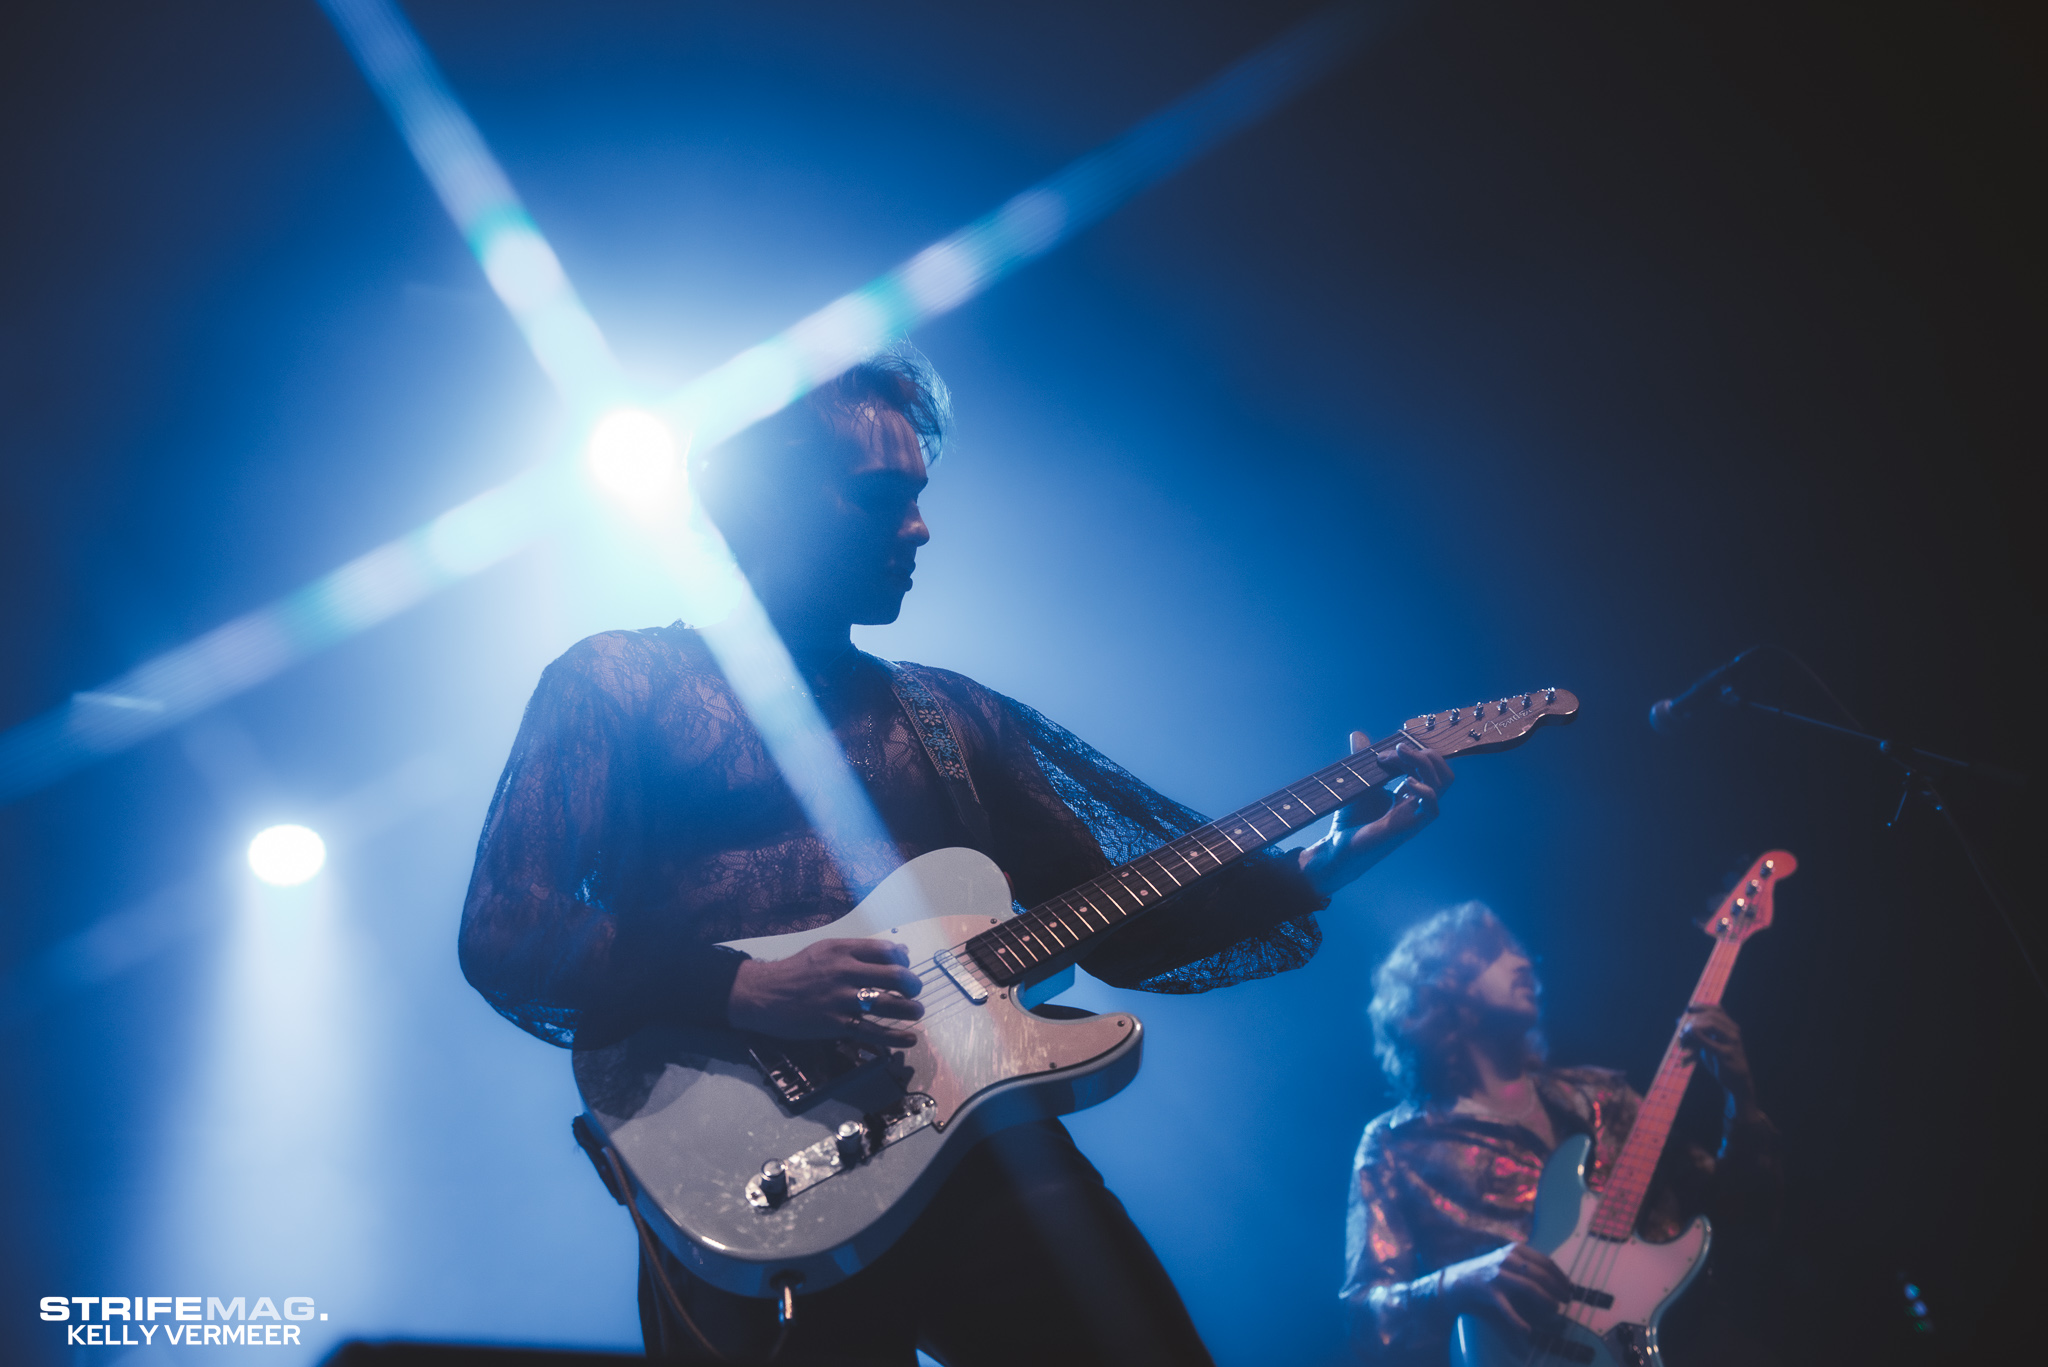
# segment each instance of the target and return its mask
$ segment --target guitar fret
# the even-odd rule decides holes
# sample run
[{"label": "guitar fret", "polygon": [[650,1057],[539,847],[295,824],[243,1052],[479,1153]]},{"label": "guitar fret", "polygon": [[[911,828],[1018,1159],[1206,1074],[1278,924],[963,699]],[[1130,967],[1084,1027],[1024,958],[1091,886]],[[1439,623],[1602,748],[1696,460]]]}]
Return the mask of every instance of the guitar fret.
[{"label": "guitar fret", "polygon": [[[1383,765],[1369,753],[1362,754],[1340,761],[1332,767],[1342,770],[1365,787],[1373,787],[1386,780],[1387,772]],[[1369,772],[1361,772],[1353,766],[1362,763],[1369,765]]]},{"label": "guitar fret", "polygon": [[[1260,829],[1260,823],[1249,807],[1240,807],[1235,814],[1231,814],[1231,822],[1237,826],[1249,826],[1251,833],[1260,838],[1260,847],[1269,844],[1277,836],[1270,836]],[[1264,803],[1255,803],[1255,805],[1264,805]]]},{"label": "guitar fret", "polygon": [[[1057,953],[1061,947],[1056,936],[1051,936],[1051,944],[1046,943],[1051,933],[1040,920],[1032,925],[1025,927],[1018,932],[1020,939],[1030,948],[1034,966]],[[1026,919],[1020,916],[1019,921]]]},{"label": "guitar fret", "polygon": [[[1681,1045],[1679,1032],[1675,1030],[1657,1073],[1641,1105],[1622,1153],[1613,1167],[1590,1228],[1604,1237],[1623,1239],[1631,1236],[1685,1093],[1696,1068],[1696,1060]],[[1690,1000],[1695,1006],[1719,1003],[1742,943],[1740,939],[1718,939]]]},{"label": "guitar fret", "polygon": [[1087,926],[1087,917],[1091,912],[1101,924],[1088,929],[1093,930],[1107,929],[1111,923],[1107,915],[1097,908],[1084,897],[1070,893],[1063,895],[1062,900],[1071,901],[1074,913],[1082,919],[1084,926]]},{"label": "guitar fret", "polygon": [[1180,877],[1172,867],[1159,857],[1159,851],[1155,850],[1132,861],[1134,867],[1143,868],[1149,864],[1149,871],[1144,874],[1149,884],[1163,897],[1168,895],[1185,885],[1186,880]]},{"label": "guitar fret", "polygon": [[[1288,790],[1284,789],[1274,795],[1283,799],[1281,808],[1274,813],[1291,831],[1306,823],[1288,815],[1289,812],[1299,812],[1303,806],[1300,799]],[[1271,805],[1269,800],[1267,806],[1271,811]],[[1312,811],[1308,814],[1312,820],[1313,815]]]},{"label": "guitar fret", "polygon": [[1134,874],[1146,886],[1142,889],[1133,888],[1126,884],[1126,888],[1136,896],[1142,906],[1147,889],[1155,897],[1161,895],[1157,886],[1144,873],[1138,865],[1135,860],[1118,871],[1125,879]]},{"label": "guitar fret", "polygon": [[1108,895],[1109,885],[1104,881],[1088,884],[1087,888],[1097,890],[1095,895],[1108,904],[1108,910],[1086,895],[1080,896],[1078,900],[1103,923],[1103,929],[1108,929],[1128,919],[1130,914],[1124,911],[1120,903]]},{"label": "guitar fret", "polygon": [[[1203,823],[1081,886],[977,934],[962,947],[982,974],[999,983],[1014,983],[1056,956],[1073,957],[1085,942],[1150,909],[1196,881],[1295,832],[1389,780],[1391,757],[1374,747],[1339,760],[1216,821]],[[1404,730],[1381,744],[1398,741],[1445,754],[1458,754],[1465,745],[1463,729],[1451,728],[1426,738]],[[1726,969],[1721,965],[1701,988],[1717,997]],[[1524,732],[1543,717],[1524,715],[1518,719]],[[1568,718],[1572,712],[1561,709],[1551,715]],[[1646,1104],[1644,1117],[1655,1112]]]},{"label": "guitar fret", "polygon": [[[1279,826],[1282,836],[1291,832],[1292,828],[1278,810],[1273,807],[1269,800],[1261,799],[1256,805],[1263,808]],[[1269,839],[1276,839],[1280,837],[1271,837]]]},{"label": "guitar fret", "polygon": [[[1066,934],[1071,944],[1078,944],[1084,936],[1076,933],[1059,913],[1056,902],[1049,902],[1039,909],[1043,914],[1042,924],[1050,933],[1055,926]],[[1062,949],[1070,946],[1062,945]]]},{"label": "guitar fret", "polygon": [[[1086,885],[1086,889],[1099,890],[1099,895],[1117,912],[1119,920],[1132,913],[1117,896],[1119,889],[1116,881],[1106,878],[1100,878]],[[1120,890],[1139,907],[1146,905],[1145,898],[1134,889],[1125,884]]]},{"label": "guitar fret", "polygon": [[1176,842],[1176,852],[1196,870],[1198,877],[1205,876],[1221,867],[1224,861],[1219,859],[1196,838],[1193,832]]},{"label": "guitar fret", "polygon": [[1334,805],[1339,806],[1343,805],[1348,799],[1339,793],[1337,789],[1322,779],[1320,775],[1314,775],[1311,779],[1326,790],[1334,801]]},{"label": "guitar fret", "polygon": [[1022,972],[1030,967],[1030,961],[1023,953],[1007,924],[988,932],[985,938],[1004,972]]}]

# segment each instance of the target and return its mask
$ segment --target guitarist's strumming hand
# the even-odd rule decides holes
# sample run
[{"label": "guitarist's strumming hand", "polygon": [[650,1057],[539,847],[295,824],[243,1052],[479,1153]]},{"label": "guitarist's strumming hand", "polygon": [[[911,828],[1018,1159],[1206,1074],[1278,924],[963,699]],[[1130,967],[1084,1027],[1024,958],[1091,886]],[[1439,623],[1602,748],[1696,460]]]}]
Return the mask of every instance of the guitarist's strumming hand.
[{"label": "guitarist's strumming hand", "polygon": [[1525,1335],[1535,1328],[1553,1330],[1562,1317],[1561,1306],[1571,1298],[1571,1282],[1549,1257],[1525,1244],[1516,1243],[1441,1269],[1437,1297],[1449,1315],[1478,1314]]},{"label": "guitarist's strumming hand", "polygon": [[[1453,782],[1454,774],[1445,758],[1420,746],[1404,742],[1397,745],[1385,766],[1405,774],[1390,804],[1386,790],[1376,790],[1336,811],[1328,835],[1299,851],[1301,868],[1318,891],[1327,897],[1358,877],[1436,818],[1440,796]],[[1361,753],[1372,743],[1366,733],[1355,731],[1350,736],[1351,754]]]},{"label": "guitarist's strumming hand", "polygon": [[908,969],[908,951],[902,944],[868,938],[822,940],[783,960],[747,960],[740,964],[728,1002],[727,1019],[732,1027],[789,1040],[843,1038],[884,1050],[915,1045],[918,1037],[904,1025],[923,1017],[924,1007],[913,999],[921,992],[921,980]]}]

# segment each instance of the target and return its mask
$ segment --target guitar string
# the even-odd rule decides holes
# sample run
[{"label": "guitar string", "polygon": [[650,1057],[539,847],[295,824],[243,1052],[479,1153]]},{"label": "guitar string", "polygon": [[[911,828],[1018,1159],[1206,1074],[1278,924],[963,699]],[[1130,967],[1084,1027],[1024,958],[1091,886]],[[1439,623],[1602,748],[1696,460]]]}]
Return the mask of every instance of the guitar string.
[{"label": "guitar string", "polygon": [[[1385,774],[1394,757],[1392,753],[1382,753],[1378,746],[1388,744],[1396,748],[1402,743],[1406,742],[1417,745],[1434,753],[1443,753],[1431,744],[1429,738],[1418,736],[1403,729],[1388,737],[1383,737],[1381,741],[1368,746],[1364,749],[1337,761],[1297,783],[1284,788],[1247,806],[1254,807],[1266,804],[1271,811],[1268,799],[1280,797],[1284,795],[1291,796],[1297,801],[1304,801],[1293,790],[1306,784],[1320,781],[1320,776],[1333,768],[1344,767],[1349,771],[1352,763],[1364,757],[1370,757],[1372,763]],[[1153,859],[1156,867],[1171,880],[1170,865],[1166,865],[1158,859],[1159,854],[1186,840],[1196,832],[1219,825],[1236,813],[1231,813],[1222,818],[1206,823],[1194,830],[1165,842],[1152,850],[1105,872],[1105,874],[1066,893],[1060,894],[1027,910],[1026,914],[1040,910],[1075,892],[1099,882],[1123,868],[1131,868],[1142,860],[1149,858]],[[1118,925],[1123,924],[1150,909],[1147,905],[1141,904],[1135,913],[1125,913],[1118,907],[1119,920],[1097,928],[1087,928],[1086,916],[1076,907],[1066,908],[1083,924],[1084,932],[1075,940],[1077,944],[1084,940],[1113,929]],[[920,981],[921,988],[938,982],[943,979],[950,979],[950,975],[936,963],[937,955],[931,959],[922,961],[914,970]],[[1217,860],[1216,867],[1199,874],[1185,883],[1177,883],[1172,892],[1177,892],[1183,888],[1219,870],[1231,860],[1221,859],[1203,841],[1196,841],[1196,848],[1213,860]],[[952,1013],[968,1000],[963,992],[960,998],[952,1001],[935,1011],[929,1012],[914,1024],[931,1024]],[[1333,808],[1313,817],[1309,821],[1262,843],[1254,849],[1261,850],[1283,839],[1337,809]],[[972,939],[989,932],[979,932],[967,942],[949,946],[949,951],[957,955],[967,950]],[[1375,782],[1369,781],[1366,775],[1351,771],[1353,777],[1363,782],[1370,782],[1370,786],[1377,787],[1390,780],[1384,777]],[[1073,929],[1055,914],[1051,917],[1069,934],[1073,934]],[[1099,917],[1105,915],[1100,909],[1082,899],[1087,908]],[[1012,924],[1017,918],[1013,917],[989,928],[995,930]],[[1548,713],[1541,713],[1529,728],[1534,730],[1534,725],[1539,724],[1543,716],[1552,715]],[[967,956],[977,969],[980,963],[974,961],[971,953]],[[1113,897],[1108,898],[1113,908],[1117,905]],[[1246,824],[1252,824],[1255,832],[1258,826],[1248,819]],[[1186,855],[1178,855],[1186,862],[1190,862]],[[1161,900],[1174,895],[1170,891]],[[1482,709],[1489,704],[1482,704],[1478,707]],[[1465,753],[1464,749],[1452,753]],[[1452,733],[1445,731],[1446,737]],[[1145,876],[1140,869],[1140,877]],[[1483,740],[1474,744],[1483,744]],[[1245,850],[1238,853],[1250,853]],[[1239,811],[1248,810],[1240,807]],[[1230,839],[1226,834],[1225,839]]]},{"label": "guitar string", "polygon": [[[1582,1241],[1566,1274],[1573,1286],[1602,1291],[1627,1241],[1615,1242],[1594,1236]],[[1732,968],[1739,943],[1718,939],[1693,996],[1695,1002],[1718,1001]],[[1660,1065],[1659,1074],[1635,1121],[1638,1127],[1658,1110],[1676,1110],[1670,1095],[1677,1090],[1680,1071]],[[1592,1333],[1592,1319],[1596,1308],[1576,1298],[1563,1313],[1567,1322]],[[1524,1358],[1525,1367],[1532,1367],[1537,1358],[1548,1355],[1548,1348],[1533,1342]],[[1611,1181],[1596,1209],[1596,1215],[1618,1191]],[[1672,1045],[1667,1047],[1667,1063],[1679,1033],[1675,1028]],[[1682,1069],[1683,1078],[1689,1082],[1691,1068]],[[1595,1266],[1586,1267],[1589,1252]],[[1620,1163],[1612,1177],[1621,1176]]]},{"label": "guitar string", "polygon": [[[1583,1241],[1568,1278],[1577,1286],[1606,1291],[1607,1281],[1633,1233],[1633,1221],[1630,1230],[1618,1240],[1594,1236]],[[1689,1084],[1691,1068],[1662,1066],[1637,1116],[1632,1134],[1639,1133],[1646,1122],[1665,1125],[1676,1109],[1675,1096],[1682,1096],[1681,1078]],[[1716,944],[1693,1000],[1718,999],[1718,989],[1726,980],[1726,971],[1715,973],[1727,941]],[[1633,1171],[1625,1174],[1619,1161],[1596,1209],[1595,1222],[1610,1203],[1636,1184],[1637,1178]],[[1566,1317],[1591,1333],[1594,1308],[1576,1303]],[[1678,1028],[1666,1050],[1667,1064],[1678,1041]],[[1709,989],[1709,980],[1717,976],[1721,981]],[[1591,1252],[1593,1265],[1586,1268],[1587,1253]],[[1641,1192],[1629,1199],[1639,1203]]]},{"label": "guitar string", "polygon": [[[1115,873],[1122,868],[1128,868],[1147,858],[1152,858],[1157,865],[1157,855],[1171,846],[1179,843],[1195,833],[1191,831],[1162,844],[1154,849],[1138,856],[1134,859],[1112,868],[1088,883],[1081,884],[1078,888],[1051,898],[1035,907],[1027,910],[1026,914],[1032,911],[1036,911],[1082,888],[1088,887]],[[1322,770],[1317,771],[1318,774],[1325,772],[1330,768],[1341,766],[1349,768],[1350,763],[1363,757],[1370,756],[1373,762],[1384,770],[1386,765],[1392,761],[1393,756],[1389,754],[1382,754],[1376,746],[1369,746],[1365,749],[1336,762]],[[928,986],[944,980],[950,980],[950,975],[936,963],[937,955],[930,959],[922,961],[917,967],[915,971],[922,985]],[[916,1023],[923,1024],[933,1023],[952,1013],[963,1005],[972,1005],[963,992],[957,997],[935,1011],[929,1012]],[[1077,939],[1076,943],[1115,928],[1118,925],[1126,923],[1136,915],[1149,910],[1148,906],[1141,904],[1136,913],[1122,914],[1120,908],[1121,919],[1099,928],[1092,928]],[[1216,872],[1231,861],[1219,859],[1216,868],[1208,870],[1185,883],[1179,884],[1172,890],[1175,892]],[[1434,747],[1402,731],[1393,742],[1396,746],[1404,740],[1419,744],[1434,751]],[[1267,797],[1277,797],[1284,793],[1292,795],[1292,788],[1302,786],[1302,783],[1314,781],[1316,776],[1312,775],[1308,779],[1272,794]],[[1262,850],[1295,832],[1289,831],[1264,842],[1254,849]],[[970,941],[950,946],[948,951],[957,955],[967,950]],[[1312,818],[1301,826],[1293,828],[1297,831],[1330,814],[1325,812]],[[1229,819],[1228,815],[1213,822],[1204,823],[1204,826],[1195,828],[1197,832],[1210,826],[1219,825],[1221,821]],[[1197,846],[1212,859],[1218,858],[1214,852],[1207,849],[1206,845],[1198,841]],[[998,929],[1002,926],[1011,924],[1017,918],[1013,917],[1008,920],[991,927],[991,929]],[[1077,909],[1070,908],[1069,910],[1086,925],[1085,919]],[[1097,916],[1103,916],[1102,912],[1091,905],[1088,910],[1094,911]],[[1249,806],[1257,806],[1265,803],[1267,799],[1260,799]],[[1354,777],[1364,781],[1365,775],[1354,773]],[[1170,866],[1159,864],[1162,873]],[[1295,801],[1303,801],[1296,794]],[[973,963],[971,952],[967,957]],[[974,967],[979,967],[979,963],[974,963]],[[1164,896],[1170,897],[1173,893],[1169,893]],[[1116,905],[1112,898],[1111,905]],[[1068,932],[1073,933],[1069,926]],[[1258,829],[1254,824],[1253,830]],[[1006,990],[999,987],[999,991]],[[1388,781],[1383,779],[1381,783]],[[1374,784],[1375,788],[1380,785]],[[1060,924],[1064,926],[1063,920]],[[1382,744],[1386,743],[1383,739]]]},{"label": "guitar string", "polygon": [[[1026,915],[1039,911],[1066,896],[1083,888],[1091,886],[1116,873],[1119,869],[1128,868],[1147,858],[1153,858],[1157,863],[1157,855],[1186,840],[1198,831],[1219,825],[1235,812],[1215,821],[1206,822],[1201,826],[1165,842],[1151,850],[1144,853],[1131,860],[1105,871],[1105,873],[1086,883],[1080,885],[1075,889],[1070,889],[1068,893],[1059,894],[1027,910]],[[1375,744],[1351,756],[1347,756],[1320,770],[1297,783],[1267,795],[1268,798],[1279,797],[1283,795],[1292,796],[1297,801],[1305,801],[1293,793],[1292,789],[1310,783],[1318,781],[1318,776],[1332,768],[1343,766],[1348,768],[1350,763],[1363,757],[1370,756],[1372,761],[1384,770],[1385,766],[1392,762],[1393,756],[1389,754],[1381,754]],[[1218,859],[1214,851],[1209,849],[1203,843],[1198,841],[1196,846],[1212,860],[1217,860],[1216,868],[1208,870],[1185,883],[1176,884],[1175,892],[1188,885],[1219,870],[1231,860],[1223,859]],[[1330,813],[1326,811],[1314,817],[1310,821],[1274,837],[1270,840],[1264,840],[1251,851],[1241,851],[1238,853],[1248,853],[1263,849],[1297,831],[1316,820]],[[1403,741],[1408,741],[1422,746],[1435,752],[1435,747],[1428,744],[1428,742],[1404,732],[1397,732],[1392,743],[1397,747]],[[1131,919],[1130,915],[1121,913],[1119,921],[1099,928],[1088,929],[1080,938],[1085,939],[1102,932],[1114,928],[1116,924],[1121,924]],[[951,951],[956,954],[968,948],[967,942],[949,946]],[[1247,805],[1247,807],[1255,807],[1265,804],[1267,799],[1263,798]],[[1003,926],[1012,924],[1016,918],[1011,919],[991,928],[992,930],[999,929]],[[1077,917],[1081,917],[1085,928],[1086,923],[1085,919],[1077,909],[1069,908]],[[1103,914],[1100,910],[1091,906],[1089,909],[1094,911],[1099,917]],[[1354,776],[1364,782],[1365,775],[1354,774]],[[1141,904],[1139,910],[1140,914],[1149,908]],[[1161,864],[1160,868],[1163,873],[1169,866]],[[1111,905],[1116,906],[1113,898],[1110,898]],[[1380,744],[1388,743],[1384,738]],[[1067,926],[1068,932],[1072,933],[1071,928]],[[1256,832],[1257,828],[1254,823],[1253,828]],[[1239,812],[1248,808],[1240,808]],[[1172,892],[1164,895],[1171,896]],[[1373,786],[1380,786],[1376,782]],[[1249,820],[1246,824],[1252,824]],[[1226,835],[1225,840],[1230,839]],[[1169,880],[1172,876],[1168,874]],[[1387,781],[1383,779],[1381,783]],[[1184,860],[1186,856],[1181,856]],[[1064,926],[1064,922],[1060,923]]]},{"label": "guitar string", "polygon": [[[1582,1241],[1566,1277],[1577,1287],[1606,1291],[1606,1283],[1627,1243],[1594,1237]],[[1660,1064],[1659,1074],[1634,1123],[1639,1126],[1659,1113],[1670,1113],[1660,1124],[1669,1125],[1693,1070],[1688,1059],[1686,1066],[1668,1068]],[[1719,1003],[1743,941],[1718,938],[1691,1000],[1698,1005]],[[1591,1333],[1595,1306],[1575,1300],[1564,1313],[1567,1321]],[[1523,1362],[1530,1367],[1549,1350],[1532,1342]],[[1596,1220],[1609,1199],[1620,1193],[1612,1180],[1596,1209]],[[1681,1023],[1667,1048],[1667,1062],[1678,1040]],[[1585,1267],[1589,1251],[1593,1255],[1594,1268]],[[1623,1176],[1618,1162],[1614,1178]]]}]

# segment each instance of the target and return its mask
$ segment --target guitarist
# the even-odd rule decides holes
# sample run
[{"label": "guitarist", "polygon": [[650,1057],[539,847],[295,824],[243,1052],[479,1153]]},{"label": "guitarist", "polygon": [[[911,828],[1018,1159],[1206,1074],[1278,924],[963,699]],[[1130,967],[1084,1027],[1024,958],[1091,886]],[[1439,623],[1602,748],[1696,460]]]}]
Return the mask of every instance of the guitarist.
[{"label": "guitarist", "polygon": [[[1641,1099],[1618,1072],[1589,1067],[1547,1068],[1539,1012],[1540,988],[1527,953],[1488,907],[1473,901],[1437,914],[1406,932],[1377,972],[1371,1009],[1376,1055],[1402,1103],[1368,1123],[1356,1155],[1347,1226],[1347,1277],[1342,1293],[1355,1349],[1366,1361],[1443,1364],[1456,1316],[1477,1313],[1520,1335],[1554,1329],[1572,1287],[1557,1264],[1527,1244],[1542,1166],[1564,1135],[1587,1134],[1594,1140],[1589,1178],[1596,1189],[1620,1154]],[[1674,1237],[1703,1208],[1714,1214],[1717,1240],[1727,1225],[1766,1225],[1775,1219],[1781,1167],[1777,1132],[1758,1104],[1738,1026],[1719,1006],[1689,1008],[1680,1031],[1725,1094],[1723,1137],[1717,1157],[1690,1145],[1672,1145],[1639,1221],[1638,1234],[1654,1242]]]},{"label": "guitarist", "polygon": [[[908,349],[859,366],[731,442],[692,459],[691,484],[724,533],[892,838],[841,868],[811,829],[698,635],[684,626],[604,633],[579,643],[546,670],[528,708],[485,824],[461,925],[460,956],[467,979],[510,1020],[555,1045],[600,1046],[652,1023],[728,1026],[793,1040],[843,1037],[882,1047],[908,1045],[922,1009],[903,948],[863,939],[827,940],[779,962],[752,961],[717,942],[814,928],[837,919],[899,863],[938,847],[977,846],[1010,876],[1016,898],[1033,905],[1202,823],[1198,815],[1162,796],[1035,712],[956,674],[914,665],[898,673],[851,645],[850,625],[895,621],[928,530],[916,503],[949,424],[944,386]],[[783,1343],[771,1302],[727,1294],[691,1277],[664,1249],[640,1269],[641,1321],[650,1355],[698,1360],[871,1361],[910,1367],[921,1344],[950,1364],[1201,1364],[1209,1357],[1156,1255],[1057,1121],[1004,1130],[972,1150],[910,1231],[876,1264],[842,1284],[803,1298]],[[1431,821],[1451,771],[1438,755],[1402,746],[1399,798],[1376,792],[1338,813],[1329,836],[1304,851],[1256,854],[1186,890],[1169,907],[1109,937],[1082,965],[1106,982],[1153,991],[1192,993],[1298,968],[1316,951],[1327,897]],[[965,780],[940,772],[933,749],[964,759]]]}]

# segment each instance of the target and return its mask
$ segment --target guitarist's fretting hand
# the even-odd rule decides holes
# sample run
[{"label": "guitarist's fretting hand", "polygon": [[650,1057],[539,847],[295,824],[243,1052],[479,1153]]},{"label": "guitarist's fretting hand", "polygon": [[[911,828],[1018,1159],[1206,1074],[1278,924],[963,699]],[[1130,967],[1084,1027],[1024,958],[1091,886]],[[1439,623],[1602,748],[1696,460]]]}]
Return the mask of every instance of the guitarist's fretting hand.
[{"label": "guitarist's fretting hand", "polygon": [[1726,1101],[1726,1115],[1731,1120],[1759,1113],[1754,1084],[1743,1046],[1740,1027],[1720,1005],[1691,1005],[1680,1023],[1680,1039],[1690,1047],[1723,1089]]},{"label": "guitarist's fretting hand", "polygon": [[1439,1299],[1450,1314],[1480,1314],[1525,1335],[1537,1327],[1552,1331],[1562,1318],[1561,1306],[1571,1298],[1571,1281],[1550,1258],[1527,1245],[1518,1243],[1443,1268]]},{"label": "guitarist's fretting hand", "polygon": [[[1327,897],[1359,876],[1436,818],[1440,796],[1453,782],[1454,774],[1445,758],[1419,746],[1400,742],[1384,765],[1406,775],[1390,805],[1385,791],[1376,790],[1338,810],[1326,837],[1300,850],[1300,866],[1316,889]],[[1372,744],[1365,732],[1353,731],[1350,737],[1351,754],[1361,753]]]},{"label": "guitarist's fretting hand", "polygon": [[[739,966],[728,1003],[728,1022],[735,1028],[789,1040],[842,1038],[884,1049],[916,1044],[918,1036],[897,1024],[921,1019],[925,1008],[913,999],[921,992],[921,980],[908,969],[908,951],[902,944],[867,938],[820,940],[786,959],[767,961],[748,959]],[[860,991],[866,987],[881,990],[867,1004],[872,1013],[864,1012]]]}]

